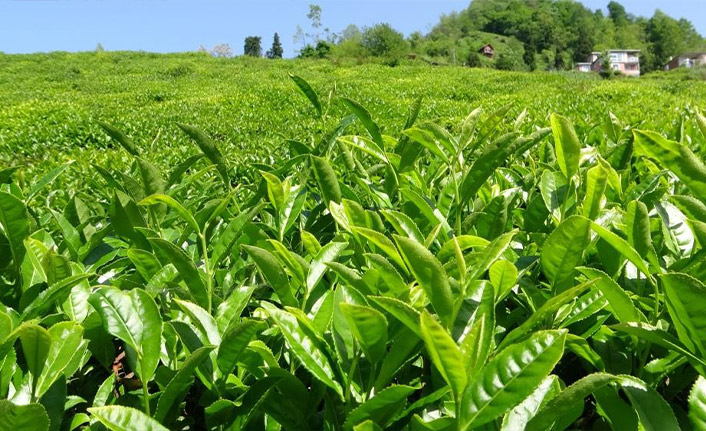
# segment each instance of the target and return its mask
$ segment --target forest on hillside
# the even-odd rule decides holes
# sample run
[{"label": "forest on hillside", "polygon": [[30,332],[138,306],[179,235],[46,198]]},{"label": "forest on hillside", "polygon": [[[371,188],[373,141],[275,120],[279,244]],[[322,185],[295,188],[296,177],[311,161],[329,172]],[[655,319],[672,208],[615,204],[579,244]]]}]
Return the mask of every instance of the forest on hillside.
[{"label": "forest on hillside", "polygon": [[[299,26],[294,42],[299,56],[307,58],[329,58],[339,61],[354,60],[360,62],[379,61],[392,65],[398,64],[400,60],[410,57],[437,63],[460,64],[509,70],[571,70],[577,62],[585,61],[592,51],[602,51],[610,49],[641,49],[641,71],[648,72],[662,69],[673,56],[685,51],[704,49],[706,42],[687,18],[673,18],[657,9],[652,17],[635,16],[617,1],[610,1],[605,9],[592,10],[575,0],[473,0],[466,9],[443,16],[426,34],[418,31],[406,37],[387,23],[361,28],[351,25],[337,34],[326,27],[325,13],[320,6],[311,5],[306,27]],[[478,50],[488,42],[495,47],[497,55],[493,62],[479,55]],[[250,39],[246,45],[246,53],[260,56],[261,48],[253,50]],[[273,47],[266,55],[281,51],[281,43],[277,35]]]}]

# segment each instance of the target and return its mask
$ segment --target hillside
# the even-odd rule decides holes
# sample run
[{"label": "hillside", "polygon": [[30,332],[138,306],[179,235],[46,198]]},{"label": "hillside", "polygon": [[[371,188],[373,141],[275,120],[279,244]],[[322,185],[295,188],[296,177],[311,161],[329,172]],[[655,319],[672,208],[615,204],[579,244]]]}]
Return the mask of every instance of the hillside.
[{"label": "hillside", "polygon": [[448,56],[455,50],[463,50],[468,44],[467,40],[475,38],[479,31],[517,39],[522,46],[522,50],[504,50],[499,52],[512,58],[513,69],[528,70],[571,69],[575,62],[583,61],[591,52],[617,48],[641,49],[641,69],[646,72],[661,69],[669,61],[670,57],[687,50],[705,49],[706,42],[687,18],[673,18],[658,9],[652,17],[635,16],[619,3],[614,1],[607,2],[607,15],[601,10],[590,10],[577,1],[533,0],[473,0],[466,9],[442,17],[419,46],[418,51]]}]

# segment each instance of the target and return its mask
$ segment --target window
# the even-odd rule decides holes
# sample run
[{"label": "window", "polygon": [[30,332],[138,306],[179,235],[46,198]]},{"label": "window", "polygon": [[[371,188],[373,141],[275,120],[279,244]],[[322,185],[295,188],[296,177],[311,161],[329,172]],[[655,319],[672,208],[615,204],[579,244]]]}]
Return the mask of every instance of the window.
[{"label": "window", "polygon": [[627,60],[627,54],[623,52],[619,53],[612,53],[610,54],[610,58],[611,62],[626,62]]},{"label": "window", "polygon": [[620,65],[616,63],[611,63],[611,69],[615,71],[620,70]]}]

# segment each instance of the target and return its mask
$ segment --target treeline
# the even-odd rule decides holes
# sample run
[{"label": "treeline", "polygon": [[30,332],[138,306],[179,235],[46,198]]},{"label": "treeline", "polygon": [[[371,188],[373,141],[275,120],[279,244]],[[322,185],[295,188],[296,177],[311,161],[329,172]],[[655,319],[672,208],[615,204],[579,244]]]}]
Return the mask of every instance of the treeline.
[{"label": "treeline", "polygon": [[[592,52],[613,49],[641,49],[641,71],[646,72],[662,69],[673,56],[686,51],[706,49],[706,41],[696,30],[692,23],[685,18],[675,19],[658,10],[649,18],[632,15],[619,2],[611,1],[607,6],[607,13],[601,9],[593,11],[575,0],[473,0],[465,10],[444,15],[428,34],[415,32],[406,37],[387,23],[361,28],[351,25],[337,34],[323,25],[321,6],[310,5],[306,27],[297,26],[294,42],[299,58],[327,58],[339,61],[351,60],[361,62],[377,61],[394,65],[407,58],[441,64],[445,63],[464,64],[475,67],[492,67],[508,70],[572,70],[576,63],[585,61]],[[244,54],[259,57],[263,55],[260,37],[248,37],[245,41]],[[264,55],[269,58],[282,58],[283,49],[279,37],[275,34],[273,45]],[[490,60],[478,52],[487,43],[495,48],[495,57]],[[217,56],[228,56],[233,54],[219,45],[210,52]]]},{"label": "treeline", "polygon": [[515,38],[521,45],[521,50],[512,50],[503,54],[515,57],[517,66],[526,68],[561,69],[571,68],[577,62],[585,61],[592,51],[603,51],[609,49],[640,49],[642,70],[649,71],[662,68],[672,56],[687,50],[704,49],[705,42],[689,20],[672,18],[658,9],[650,19],[629,14],[619,2],[611,1],[607,6],[607,14],[602,10],[592,11],[574,0],[473,0],[468,9],[442,17],[440,21],[422,41],[417,49],[427,55],[449,57],[455,49],[463,55],[475,55],[474,51],[483,41],[474,40],[474,33],[480,31]]}]

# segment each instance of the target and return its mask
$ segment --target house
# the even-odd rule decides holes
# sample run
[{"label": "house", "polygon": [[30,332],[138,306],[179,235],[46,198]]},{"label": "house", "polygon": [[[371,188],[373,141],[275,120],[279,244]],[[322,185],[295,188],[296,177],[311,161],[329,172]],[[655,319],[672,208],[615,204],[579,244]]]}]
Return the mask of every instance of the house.
[{"label": "house", "polygon": [[[617,71],[627,76],[640,77],[640,67],[639,56],[640,50],[632,49],[616,49],[607,51],[609,58],[610,70]],[[600,72],[603,64],[603,53],[599,52],[593,52],[585,62],[577,63],[577,70],[581,72]]]},{"label": "house", "polygon": [[688,68],[706,65],[706,52],[686,52],[688,53],[683,53],[671,59],[666,68],[668,70],[672,70],[680,67],[684,67]]},{"label": "house", "polygon": [[492,45],[488,44],[485,44],[478,52],[481,54],[490,59],[494,59],[494,49]]}]

